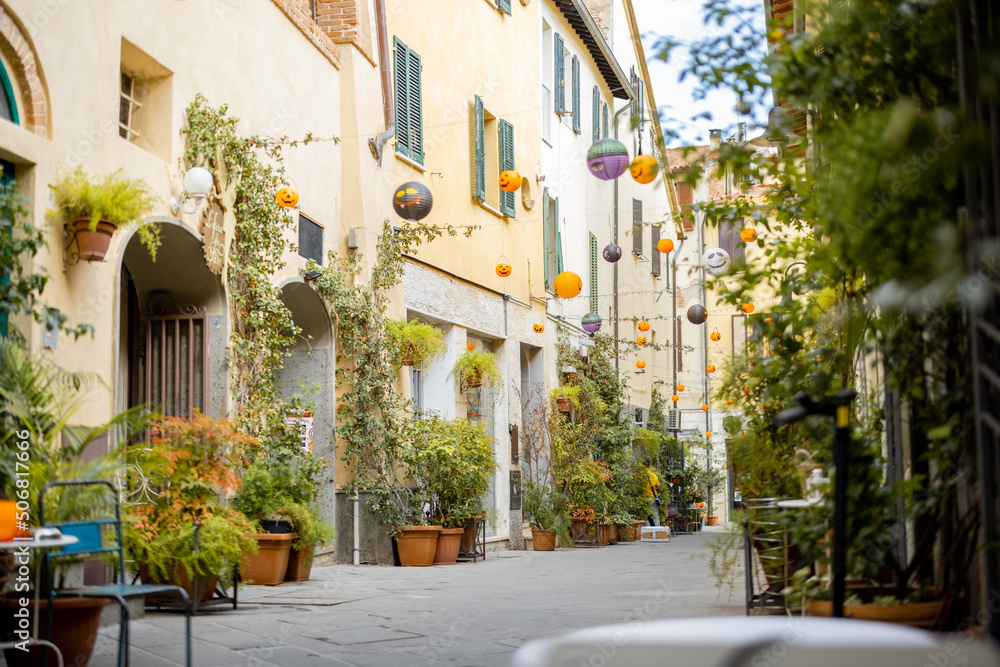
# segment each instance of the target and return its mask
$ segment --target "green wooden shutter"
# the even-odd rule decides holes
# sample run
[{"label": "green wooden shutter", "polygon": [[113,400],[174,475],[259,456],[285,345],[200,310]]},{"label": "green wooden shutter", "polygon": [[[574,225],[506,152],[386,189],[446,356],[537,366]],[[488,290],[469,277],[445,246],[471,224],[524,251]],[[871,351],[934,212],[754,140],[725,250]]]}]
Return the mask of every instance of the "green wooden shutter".
[{"label": "green wooden shutter", "polygon": [[565,87],[565,71],[564,48],[564,41],[558,33],[554,34],[554,73],[555,79],[554,86],[555,108],[555,112],[563,112],[566,110]]},{"label": "green wooden shutter", "polygon": [[636,255],[641,255],[643,246],[642,239],[642,200],[633,199],[633,226],[632,230],[633,240],[633,253]]},{"label": "green wooden shutter", "polygon": [[484,120],[484,105],[481,97],[475,96],[474,123],[475,147],[474,157],[474,169],[475,173],[474,184],[474,197],[483,203],[486,199],[485,186],[485,143]]},{"label": "green wooden shutter", "polygon": [[598,243],[595,235],[590,233],[590,308],[591,312],[598,312]]},{"label": "green wooden shutter", "polygon": [[512,9],[511,0],[497,0],[497,5],[500,10],[508,14],[508,15],[512,14]]},{"label": "green wooden shutter", "polygon": [[603,105],[603,138],[609,138],[609,113],[608,106],[605,102]]},{"label": "green wooden shutter", "polygon": [[408,50],[408,80],[410,119],[410,146],[411,158],[422,164],[424,156],[423,145],[421,77],[422,68],[420,56],[411,50]]},{"label": "green wooden shutter", "polygon": [[596,142],[601,138],[600,133],[600,92],[599,87],[595,85],[593,89],[593,103],[592,126],[592,141]]},{"label": "green wooden shutter", "polygon": [[657,277],[661,275],[661,254],[658,249],[657,245],[660,239],[660,230],[659,226],[651,226],[651,246],[650,250],[651,254],[651,274]]},{"label": "green wooden shutter", "polygon": [[580,62],[577,56],[573,54],[572,63],[572,93],[573,97],[572,102],[572,126],[575,133],[581,133],[581,103]]},{"label": "green wooden shutter", "polygon": [[544,282],[546,289],[551,289],[554,277],[551,274],[549,257],[554,250],[552,247],[551,235],[551,228],[552,222],[549,208],[550,202],[548,188],[543,188],[542,199],[543,230],[544,262]]},{"label": "green wooden shutter", "polygon": [[549,188],[542,188],[542,243],[544,244],[545,258],[545,289],[551,289],[553,277],[549,268],[549,261],[553,248],[550,239],[551,235],[552,216],[549,215]]},{"label": "green wooden shutter", "polygon": [[[512,124],[502,118],[498,120],[500,170],[515,170],[514,145],[514,132]],[[516,214],[515,201],[515,193],[501,191],[501,213],[505,216],[513,218]]]},{"label": "green wooden shutter", "polygon": [[564,268],[559,215],[559,203],[558,198],[553,198],[553,213],[552,211],[553,224],[556,231],[555,237],[556,245],[556,271],[557,275],[563,272]]},{"label": "green wooden shutter", "polygon": [[410,120],[408,100],[409,91],[407,71],[408,67],[408,48],[396,37],[394,41],[394,70],[396,125],[396,152],[410,157]]}]

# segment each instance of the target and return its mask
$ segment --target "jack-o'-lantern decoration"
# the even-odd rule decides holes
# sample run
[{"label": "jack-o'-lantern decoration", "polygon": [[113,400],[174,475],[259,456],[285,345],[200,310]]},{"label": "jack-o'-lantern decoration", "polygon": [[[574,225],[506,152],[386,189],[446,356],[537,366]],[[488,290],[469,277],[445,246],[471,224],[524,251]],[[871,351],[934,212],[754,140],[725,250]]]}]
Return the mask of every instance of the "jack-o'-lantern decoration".
[{"label": "jack-o'-lantern decoration", "polygon": [[612,138],[607,138],[595,142],[587,152],[587,165],[593,175],[602,180],[612,180],[618,178],[628,168],[629,162],[627,148],[619,141]]},{"label": "jack-o'-lantern decoration", "polygon": [[668,238],[661,238],[657,243],[657,250],[662,253],[667,253],[671,252],[674,248],[674,244],[672,240]]},{"label": "jack-o'-lantern decoration", "polygon": [[467,342],[467,350],[469,351],[473,351],[474,349],[474,344],[471,342]]},{"label": "jack-o'-lantern decoration", "polygon": [[678,384],[676,388],[677,391],[679,392],[683,392],[685,389],[685,385],[681,384]]},{"label": "jack-o'-lantern decoration", "polygon": [[706,431],[705,436],[707,438],[711,438],[712,436],[712,432],[710,431]]},{"label": "jack-o'-lantern decoration", "polygon": [[500,189],[506,192],[515,192],[522,186],[522,180],[520,174],[513,170],[503,170],[499,176],[498,181]]},{"label": "jack-o'-lantern decoration", "polygon": [[636,367],[641,370],[642,369],[644,369],[646,365],[645,361],[639,359],[636,363]]},{"label": "jack-o'-lantern decoration", "polygon": [[512,272],[512,267],[506,257],[501,257],[495,268],[496,275],[502,278],[505,278],[510,276]]},{"label": "jack-o'-lantern decoration", "polygon": [[747,314],[753,313],[755,308],[754,304],[748,302],[743,304],[742,307],[743,312]]},{"label": "jack-o'-lantern decoration", "polygon": [[675,402],[679,401],[679,395],[675,394],[674,393],[671,397],[671,399],[674,403]]},{"label": "jack-o'-lantern decoration", "polygon": [[701,407],[702,410],[707,412],[709,409],[709,405],[707,404],[703,404]]},{"label": "jack-o'-lantern decoration", "polygon": [[643,320],[638,323],[638,329],[643,332],[647,332],[650,328],[650,324],[647,320]]},{"label": "jack-o'-lantern decoration", "polygon": [[730,405],[734,404],[734,400],[731,398],[729,399],[727,399],[727,404]]},{"label": "jack-o'-lantern decoration", "polygon": [[582,281],[580,276],[570,271],[564,271],[556,276],[554,283],[555,290],[558,296],[566,299],[575,297],[580,294],[582,287]]},{"label": "jack-o'-lantern decoration", "polygon": [[746,227],[741,231],[740,236],[742,240],[746,243],[753,243],[756,239],[756,230],[752,227]]},{"label": "jack-o'-lantern decoration", "polygon": [[711,340],[715,342],[717,342],[721,340],[721,335],[716,328],[710,335]]},{"label": "jack-o'-lantern decoration", "polygon": [[393,207],[397,214],[402,218],[413,221],[419,221],[428,215],[432,207],[433,199],[429,189],[421,183],[413,181],[405,183],[396,189],[393,199]]},{"label": "jack-o'-lantern decoration", "polygon": [[653,156],[639,154],[632,162],[629,167],[630,173],[633,179],[639,183],[643,184],[647,184],[653,181],[656,177],[659,171],[659,165]]},{"label": "jack-o'-lantern decoration", "polygon": [[636,341],[638,345],[642,346],[647,344],[648,340],[646,336],[641,335],[637,337]]},{"label": "jack-o'-lantern decoration", "polygon": [[710,373],[714,373],[716,370],[715,364],[709,363],[706,367],[706,372]]},{"label": "jack-o'-lantern decoration", "polygon": [[542,323],[535,323],[532,328],[535,333],[540,333],[544,332],[546,326]]},{"label": "jack-o'-lantern decoration", "polygon": [[710,248],[702,255],[702,265],[707,272],[714,276],[718,276],[723,274],[729,269],[731,262],[730,256],[728,252],[721,248]]},{"label": "jack-o'-lantern decoration", "polygon": [[299,200],[298,192],[293,189],[285,187],[278,190],[276,194],[276,201],[279,206],[283,208],[290,208],[296,206]]}]

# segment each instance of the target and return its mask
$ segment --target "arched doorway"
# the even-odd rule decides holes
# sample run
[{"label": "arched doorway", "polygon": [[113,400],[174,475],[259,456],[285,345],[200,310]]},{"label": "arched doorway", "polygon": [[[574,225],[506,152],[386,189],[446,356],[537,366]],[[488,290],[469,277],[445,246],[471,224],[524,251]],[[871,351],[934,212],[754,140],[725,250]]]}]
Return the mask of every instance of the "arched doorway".
[{"label": "arched doorway", "polygon": [[149,221],[161,223],[162,246],[155,262],[134,235],[125,245],[120,272],[118,379],[118,408],[147,404],[167,415],[190,416],[194,409],[219,418],[226,414],[228,401],[228,370],[226,356],[228,337],[228,316],[225,293],[219,277],[210,272],[205,264],[200,237],[171,217]]}]

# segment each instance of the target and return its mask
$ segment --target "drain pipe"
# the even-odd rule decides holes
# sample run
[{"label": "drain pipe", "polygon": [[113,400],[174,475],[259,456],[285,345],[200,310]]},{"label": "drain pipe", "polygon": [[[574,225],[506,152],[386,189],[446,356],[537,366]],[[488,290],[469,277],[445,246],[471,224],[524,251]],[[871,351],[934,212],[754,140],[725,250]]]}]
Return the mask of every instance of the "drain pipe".
[{"label": "drain pipe", "polygon": [[353,500],[353,560],[354,565],[360,565],[360,555],[361,551],[360,544],[360,505],[357,492],[355,492]]},{"label": "drain pipe", "polygon": [[369,147],[379,166],[380,166],[385,143],[394,136],[396,131],[391,84],[391,69],[385,6],[384,0],[375,0],[380,58],[381,64],[381,85],[384,104],[384,114],[386,129],[376,137],[368,140]]},{"label": "drain pipe", "polygon": [[[615,370],[619,371],[619,296],[618,292],[619,276],[618,262],[613,264],[613,292],[614,328]],[[613,186],[613,243],[618,246],[619,235],[618,228],[619,211],[618,194],[619,186],[618,179],[614,179]],[[618,140],[618,130],[619,116],[627,110],[631,110],[634,101],[630,98],[628,104],[614,114],[614,138]]]}]

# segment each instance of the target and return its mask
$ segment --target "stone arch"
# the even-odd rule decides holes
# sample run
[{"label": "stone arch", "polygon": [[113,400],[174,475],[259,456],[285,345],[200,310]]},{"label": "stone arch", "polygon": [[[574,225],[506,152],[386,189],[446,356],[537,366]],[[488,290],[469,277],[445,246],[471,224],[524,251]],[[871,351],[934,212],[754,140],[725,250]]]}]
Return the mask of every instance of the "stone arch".
[{"label": "stone arch", "polygon": [[[0,50],[11,66],[10,74],[12,81],[19,89],[23,105],[22,112],[22,126],[29,131],[41,137],[49,138],[50,116],[49,98],[41,66],[27,31],[5,3],[0,2]],[[39,6],[39,13],[47,17],[46,10]]]}]

